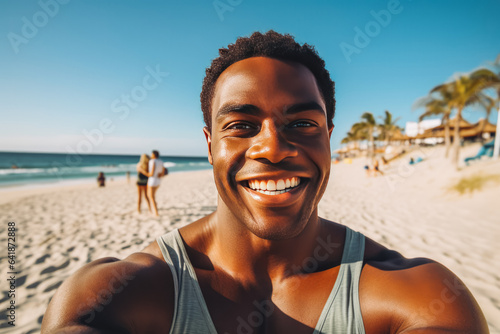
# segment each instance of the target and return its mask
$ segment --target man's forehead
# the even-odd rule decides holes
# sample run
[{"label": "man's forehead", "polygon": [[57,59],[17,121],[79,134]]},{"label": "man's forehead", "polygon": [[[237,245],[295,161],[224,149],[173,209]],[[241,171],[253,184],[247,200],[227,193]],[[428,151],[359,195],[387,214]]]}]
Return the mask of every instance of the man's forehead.
[{"label": "man's forehead", "polygon": [[248,100],[245,102],[260,102],[257,100],[275,100],[288,97],[291,104],[295,103],[293,99],[298,100],[295,102],[308,102],[312,100],[324,105],[315,77],[309,69],[300,63],[264,57],[252,57],[235,63],[226,69],[217,80],[212,103],[212,111],[216,111],[217,108],[229,100]]},{"label": "man's forehead", "polygon": [[222,73],[217,80],[216,84],[220,82],[236,76],[245,76],[252,75],[256,76],[259,74],[267,74],[269,77],[276,76],[295,77],[304,80],[315,80],[311,71],[305,66],[297,62],[266,57],[253,57],[241,60],[231,65],[225,70]]}]

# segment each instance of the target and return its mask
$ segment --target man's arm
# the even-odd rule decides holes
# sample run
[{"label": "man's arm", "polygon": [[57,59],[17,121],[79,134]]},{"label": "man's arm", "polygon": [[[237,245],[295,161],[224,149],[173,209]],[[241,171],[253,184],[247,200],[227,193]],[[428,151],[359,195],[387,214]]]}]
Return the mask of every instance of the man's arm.
[{"label": "man's arm", "polygon": [[149,177],[148,175],[148,171],[144,169],[138,165],[136,166],[136,170],[144,175]]},{"label": "man's arm", "polygon": [[486,321],[479,306],[470,292],[458,277],[442,265],[427,259],[412,259],[398,258],[383,264],[375,262],[366,265],[363,271],[360,292],[362,299],[362,311],[367,333],[380,332],[414,334],[477,333],[489,333]]},{"label": "man's arm", "polygon": [[149,170],[148,177],[150,177],[154,176],[154,173],[156,168],[156,164],[155,161],[157,160],[150,160],[149,163]]},{"label": "man's arm", "polygon": [[53,297],[44,316],[42,326],[42,333],[82,333],[89,334],[154,332],[171,326],[174,304],[174,295],[172,275],[167,264],[152,255],[141,253],[136,253],[121,261],[114,258],[108,258],[97,260],[84,266],[64,282]]}]

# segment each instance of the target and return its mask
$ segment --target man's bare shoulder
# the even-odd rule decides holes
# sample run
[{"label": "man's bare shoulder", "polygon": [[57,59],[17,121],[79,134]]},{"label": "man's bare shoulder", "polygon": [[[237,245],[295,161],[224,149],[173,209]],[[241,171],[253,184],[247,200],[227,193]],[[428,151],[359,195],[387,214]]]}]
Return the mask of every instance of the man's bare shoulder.
[{"label": "man's bare shoulder", "polygon": [[361,308],[367,332],[414,333],[446,333],[450,331],[457,333],[488,333],[486,321],[476,301],[465,285],[454,273],[438,262],[425,258],[406,258],[397,252],[388,249],[366,237],[365,258],[365,264],[361,275],[359,291]]},{"label": "man's bare shoulder", "polygon": [[172,274],[167,264],[154,251],[154,246],[150,245],[143,252],[135,253],[122,260],[115,258],[105,258],[94,261],[84,266],[67,279],[58,290],[51,301],[44,317],[42,329],[42,333],[52,333],[65,332],[64,328],[72,326],[85,329],[94,329],[97,334],[100,330],[121,333],[148,332],[160,329],[170,328],[174,304],[174,291]]}]

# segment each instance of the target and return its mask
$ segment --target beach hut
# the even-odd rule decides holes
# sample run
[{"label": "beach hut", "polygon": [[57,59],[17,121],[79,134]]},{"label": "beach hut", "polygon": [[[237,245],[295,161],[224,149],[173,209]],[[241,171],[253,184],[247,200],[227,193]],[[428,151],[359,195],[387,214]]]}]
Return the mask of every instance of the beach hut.
[{"label": "beach hut", "polygon": [[400,130],[396,130],[398,131],[395,131],[390,140],[392,142],[396,142],[403,143],[410,140],[410,139],[414,139],[413,138],[406,135],[402,134]]},{"label": "beach hut", "polygon": [[483,134],[487,134],[491,136],[495,135],[496,131],[496,125],[495,125],[491,123],[486,119],[482,118],[478,122],[474,124],[472,128],[464,133],[464,137],[479,137],[483,135]]},{"label": "beach hut", "polygon": [[[443,124],[424,131],[424,133],[420,134],[415,137],[416,139],[439,138],[444,138],[445,134],[445,129],[444,131],[445,126]],[[472,129],[475,125],[468,122],[464,119],[461,119],[458,125],[460,133],[469,133],[463,131]],[[457,124],[457,118],[455,117],[451,119],[450,118],[449,122],[450,132],[452,136],[454,128]]]},{"label": "beach hut", "polygon": [[[465,120],[466,119],[461,118],[461,119],[458,126],[459,126],[459,129],[465,129],[473,127],[473,124],[470,123]],[[457,118],[455,115],[455,117],[450,119],[449,122],[450,130],[454,129],[457,124]],[[435,127],[443,130],[444,130],[444,125],[439,125],[441,126]]]}]

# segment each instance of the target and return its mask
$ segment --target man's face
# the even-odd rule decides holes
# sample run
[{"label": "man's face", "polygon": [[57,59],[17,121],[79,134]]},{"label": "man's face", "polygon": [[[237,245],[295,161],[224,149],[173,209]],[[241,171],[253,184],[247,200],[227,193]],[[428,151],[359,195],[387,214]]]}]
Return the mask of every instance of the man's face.
[{"label": "man's face", "polygon": [[214,168],[214,177],[219,194],[223,202],[219,202],[219,208],[238,224],[242,224],[256,236],[266,239],[287,239],[298,235],[312,218],[317,217],[317,205],[327,185],[331,161],[329,139],[333,128],[328,128],[324,102],[319,91],[314,75],[304,65],[263,57],[254,57],[237,62],[224,71],[217,80],[212,105],[212,132],[204,129],[209,149],[209,159]]}]

